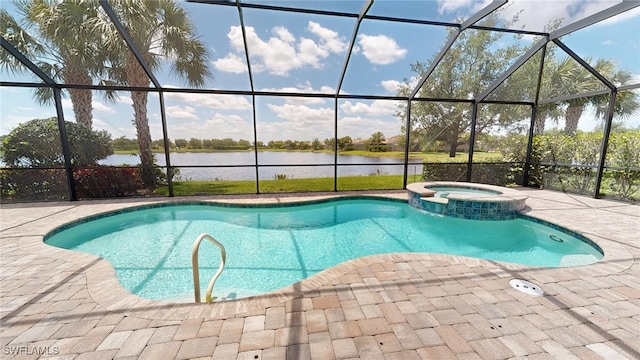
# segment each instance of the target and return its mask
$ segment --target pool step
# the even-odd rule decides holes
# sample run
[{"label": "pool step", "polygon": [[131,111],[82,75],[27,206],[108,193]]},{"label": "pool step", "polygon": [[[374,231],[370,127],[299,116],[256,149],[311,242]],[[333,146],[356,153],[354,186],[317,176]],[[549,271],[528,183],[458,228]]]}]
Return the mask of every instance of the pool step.
[{"label": "pool step", "polygon": [[444,198],[429,196],[431,197],[421,197],[420,200],[436,203],[443,204],[448,204],[449,200],[448,198]]}]

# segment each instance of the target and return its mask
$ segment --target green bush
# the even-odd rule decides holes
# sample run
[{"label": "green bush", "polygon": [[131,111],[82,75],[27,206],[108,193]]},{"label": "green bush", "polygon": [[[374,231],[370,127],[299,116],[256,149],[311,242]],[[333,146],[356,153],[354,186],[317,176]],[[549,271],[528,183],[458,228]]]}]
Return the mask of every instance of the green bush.
[{"label": "green bush", "polygon": [[467,163],[423,163],[422,179],[425,181],[463,181],[466,179]]},{"label": "green bush", "polygon": [[[67,178],[64,169],[1,169],[0,174],[0,196],[3,203],[15,201],[28,201],[61,200],[68,199]],[[99,167],[101,168],[92,168],[76,169],[73,173],[77,198],[102,198],[132,196],[140,194],[144,187],[141,178],[139,168],[134,168]]]},{"label": "green bush", "polygon": [[134,168],[99,167],[101,168],[87,168],[74,171],[74,177],[76,188],[76,194],[78,198],[97,198],[120,197],[137,195],[139,190],[144,187],[139,168]]},{"label": "green bush", "polygon": [[[538,187],[588,195],[593,195],[595,191],[597,170],[599,165],[603,134],[599,132],[578,132],[574,137],[560,134],[537,136],[533,137],[531,160],[528,185]],[[603,176],[600,191],[604,196],[617,199],[636,201],[640,200],[640,140],[640,131],[635,130],[616,133],[612,133],[609,138],[609,143]],[[526,135],[509,135],[501,140],[500,148],[505,160],[524,162],[526,154]],[[524,169],[514,167],[514,178]]]},{"label": "green bush", "polygon": [[609,147],[606,159],[606,165],[609,169],[604,172],[601,191],[605,196],[625,200],[640,201],[640,131],[628,131],[619,133],[612,133],[609,139]]},{"label": "green bush", "polygon": [[[511,185],[518,181],[522,182],[522,173],[517,170],[522,168],[522,163],[500,162],[493,163],[474,163],[472,169],[472,181],[485,184],[489,184],[502,186]],[[467,163],[423,163],[422,181],[466,181]]]},{"label": "green bush", "polygon": [[64,169],[0,169],[0,197],[2,203],[14,201],[43,201],[47,200],[51,201],[68,199],[69,197],[65,171]]},{"label": "green bush", "polygon": [[[57,119],[53,117],[46,119],[34,119],[21,124],[9,133],[3,140],[3,150],[2,159],[7,166],[16,167],[57,167],[64,166],[64,161]],[[98,161],[113,153],[110,136],[106,131],[94,131],[82,125],[71,122],[65,122],[65,126],[69,145],[72,165],[77,166],[96,165]]]}]

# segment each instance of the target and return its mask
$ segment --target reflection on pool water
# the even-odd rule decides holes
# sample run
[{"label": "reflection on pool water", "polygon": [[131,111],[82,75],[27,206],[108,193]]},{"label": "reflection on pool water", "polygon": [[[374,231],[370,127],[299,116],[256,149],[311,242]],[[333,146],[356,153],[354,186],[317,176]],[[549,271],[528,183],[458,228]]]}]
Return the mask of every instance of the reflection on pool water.
[{"label": "reflection on pool water", "polygon": [[[146,298],[179,301],[193,301],[191,253],[194,240],[202,233],[209,233],[225,246],[227,253],[227,265],[214,288],[214,297],[239,298],[268,292],[287,286],[344,261],[368,255],[393,252],[427,252],[453,254],[522,264],[553,267],[594,263],[603,257],[602,252],[575,236],[524,218],[501,221],[470,220],[430,214],[412,207],[403,202],[366,198],[329,200],[305,205],[255,208],[206,205],[202,203],[186,204],[166,203],[82,222],[54,232],[46,237],[46,244],[102,256],[112,264],[123,287],[133,293]],[[219,264],[218,249],[204,241],[200,250],[200,283],[206,286]],[[562,242],[552,240],[551,236],[561,238]]]}]

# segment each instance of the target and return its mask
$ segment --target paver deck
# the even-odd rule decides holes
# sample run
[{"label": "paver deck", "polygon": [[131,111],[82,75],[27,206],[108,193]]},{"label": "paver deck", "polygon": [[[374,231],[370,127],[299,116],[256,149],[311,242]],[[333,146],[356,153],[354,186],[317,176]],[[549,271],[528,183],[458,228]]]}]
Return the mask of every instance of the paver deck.
[{"label": "paver deck", "polygon": [[[91,214],[170,199],[137,199],[2,205],[0,240],[0,343],[2,359],[60,358],[65,359],[212,359],[508,359],[640,359],[640,206],[548,191],[520,189],[527,196],[528,214],[579,232],[596,242],[605,252],[604,260],[592,265],[568,268],[538,268],[456,256],[422,253],[396,253],[371,256],[348,261],[274,293],[253,298],[210,304],[163,303],[139,298],[121,288],[109,263],[94,256],[55,248],[42,243],[43,236],[57,226]],[[213,197],[196,199],[244,203],[296,201],[301,197],[292,195]],[[508,283],[515,277],[539,284],[546,294],[533,297],[515,290]],[[406,192],[384,192],[384,196],[406,197]]]}]

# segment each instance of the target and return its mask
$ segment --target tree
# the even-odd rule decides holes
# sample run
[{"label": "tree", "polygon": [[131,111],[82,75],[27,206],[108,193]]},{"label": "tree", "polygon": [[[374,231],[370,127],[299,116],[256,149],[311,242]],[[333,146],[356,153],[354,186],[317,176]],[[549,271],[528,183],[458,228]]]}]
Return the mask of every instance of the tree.
[{"label": "tree", "polygon": [[191,138],[188,142],[188,143],[187,147],[193,149],[198,149],[202,148],[202,140],[197,138]]},{"label": "tree", "polygon": [[314,138],[311,144],[312,149],[315,150],[319,150],[323,149],[323,145],[318,138]]},{"label": "tree", "polygon": [[[15,167],[59,167],[65,165],[60,139],[57,118],[53,117],[46,119],[34,119],[21,124],[13,130],[4,138],[2,159],[7,165]],[[113,153],[110,135],[105,131],[94,131],[82,125],[70,122],[65,122],[71,158],[71,165],[76,166],[88,166],[97,165],[97,161],[105,158]]]},{"label": "tree", "polygon": [[[438,97],[452,99],[468,99],[476,97],[498,78],[507,69],[511,62],[523,53],[523,49],[519,42],[519,37],[513,44],[506,46],[501,43],[503,33],[471,29],[467,29],[460,34],[456,41],[419,91],[417,97]],[[434,141],[443,141],[448,145],[450,157],[455,157],[457,147],[464,143],[464,134],[470,132],[472,106],[467,103],[437,101],[439,102],[415,101],[411,108],[411,135],[420,137],[419,147],[425,149]],[[511,108],[488,106],[483,106],[477,113],[476,133],[481,133],[495,126],[509,126],[521,120],[526,116],[516,107]],[[428,64],[418,61],[410,66],[416,77],[421,78],[429,68]],[[407,78],[399,90],[399,96],[408,96],[413,89]],[[486,18],[483,25],[492,26],[498,24],[498,15],[494,13]],[[402,105],[395,114],[406,124],[406,106]],[[414,148],[414,139],[409,139],[411,147]],[[449,34],[456,30],[451,29]],[[430,61],[435,60],[435,56]]]},{"label": "tree", "polygon": [[[553,59],[547,60],[545,70],[547,80],[542,89],[544,98],[549,99],[591,92],[605,89],[605,85],[586,69],[572,58],[567,56],[559,61]],[[564,134],[574,136],[578,128],[580,118],[587,107],[592,106],[595,110],[596,117],[603,118],[607,114],[610,95],[606,94],[567,100],[553,104],[539,105],[538,110],[540,116],[537,120],[539,124],[536,134],[541,134],[544,127],[544,119],[549,118],[556,121],[564,117],[565,123]],[[617,86],[623,86],[632,83],[633,77],[629,71],[617,69],[613,61],[605,59],[599,59],[593,62],[591,58],[585,58],[586,62],[592,64],[594,69]],[[621,117],[626,117],[635,113],[640,106],[636,94],[631,91],[620,91],[618,95],[614,110],[615,114]]]},{"label": "tree", "polygon": [[[205,46],[196,36],[195,29],[186,12],[175,0],[158,1],[154,0],[117,0],[109,3],[127,31],[142,57],[152,70],[158,69],[163,62],[169,62],[173,72],[184,78],[190,86],[201,87],[211,75],[208,65],[209,56]],[[144,88],[150,86],[150,80],[143,68],[124,42],[111,21],[102,15],[93,30],[103,36],[110,52],[110,59],[112,66],[112,76],[120,82],[131,87]],[[134,118],[139,146],[143,180],[146,185],[155,185],[153,154],[151,148],[151,137],[147,113],[148,91],[131,91],[132,104],[134,112]]]},{"label": "tree", "polygon": [[136,150],[137,148],[137,143],[135,139],[129,139],[124,136],[122,136],[112,141],[112,147],[116,150]]},{"label": "tree", "polygon": [[373,134],[372,134],[369,140],[369,143],[368,150],[372,152],[383,152],[386,150],[385,137],[382,132],[377,132]]},{"label": "tree", "polygon": [[[105,75],[105,46],[101,45],[102,38],[94,33],[90,19],[95,19],[97,15],[97,2],[89,1],[28,0],[15,2],[24,27],[4,9],[0,9],[0,29],[2,36],[30,59],[44,72],[53,79],[61,83],[79,85],[92,85],[95,78]],[[77,122],[89,128],[92,128],[92,91],[84,89],[67,89]],[[4,50],[0,56],[0,66],[12,72],[29,72],[20,62]],[[44,87],[35,89],[34,99],[41,104],[48,104],[54,101],[53,90]],[[112,91],[104,91],[106,100],[114,100],[116,94]],[[99,80],[97,84],[104,85],[113,84],[108,80]]]},{"label": "tree", "polygon": [[353,148],[353,141],[351,137],[349,136],[345,136],[338,139],[338,146],[340,150],[352,150]]}]

